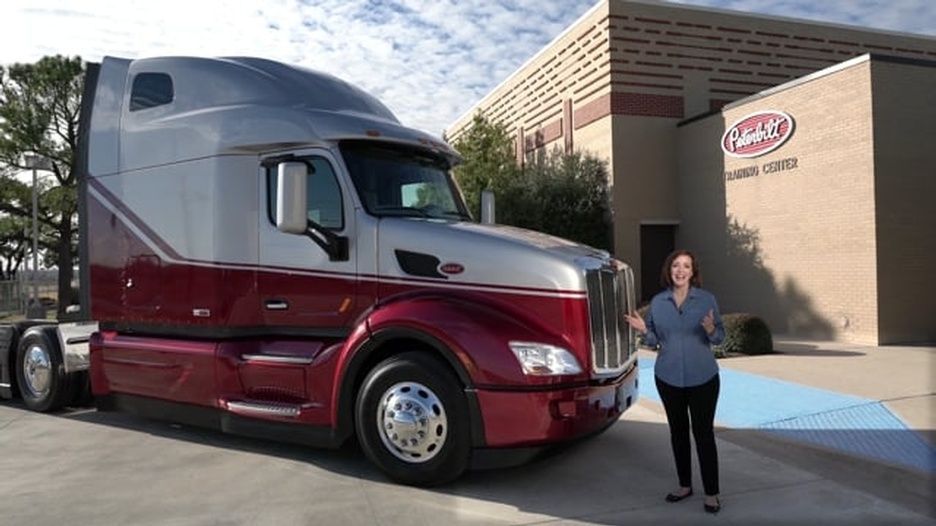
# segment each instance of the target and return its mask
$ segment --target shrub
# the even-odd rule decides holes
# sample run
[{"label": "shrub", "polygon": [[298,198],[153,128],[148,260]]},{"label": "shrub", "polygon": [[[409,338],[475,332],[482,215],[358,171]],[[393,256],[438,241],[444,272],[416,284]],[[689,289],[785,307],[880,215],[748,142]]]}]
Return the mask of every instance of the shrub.
[{"label": "shrub", "polygon": [[731,353],[737,353],[751,355],[769,354],[773,352],[772,336],[769,327],[761,318],[747,313],[733,313],[721,315],[725,330],[725,339],[722,344],[714,347],[715,357],[723,357]]}]

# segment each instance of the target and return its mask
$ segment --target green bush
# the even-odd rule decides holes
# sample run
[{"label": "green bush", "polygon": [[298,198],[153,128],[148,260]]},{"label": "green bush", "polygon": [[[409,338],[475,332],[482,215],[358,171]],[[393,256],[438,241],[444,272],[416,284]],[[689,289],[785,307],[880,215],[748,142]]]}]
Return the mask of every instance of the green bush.
[{"label": "green bush", "polygon": [[722,344],[714,347],[715,357],[723,357],[731,353],[737,353],[749,355],[756,355],[772,353],[773,349],[772,335],[768,326],[761,318],[747,313],[733,313],[721,315],[725,330],[725,338]]}]

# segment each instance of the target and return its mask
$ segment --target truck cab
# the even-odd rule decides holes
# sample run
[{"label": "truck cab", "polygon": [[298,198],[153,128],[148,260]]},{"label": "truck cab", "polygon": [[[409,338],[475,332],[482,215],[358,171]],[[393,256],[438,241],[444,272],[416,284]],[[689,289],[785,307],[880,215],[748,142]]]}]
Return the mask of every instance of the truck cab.
[{"label": "truck cab", "polygon": [[331,75],[262,59],[173,57],[127,60],[108,57],[89,70],[82,149],[83,250],[89,287],[87,306],[99,329],[90,336],[90,385],[100,410],[120,410],[243,434],[335,448],[355,435],[366,455],[392,479],[408,484],[438,484],[458,477],[468,466],[528,458],[545,447],[600,432],[615,422],[637,398],[636,342],[622,315],[635,307],[631,269],[605,252],[537,232],[474,221],[450,172],[460,157],[450,146],[423,132],[405,127],[378,99]]}]

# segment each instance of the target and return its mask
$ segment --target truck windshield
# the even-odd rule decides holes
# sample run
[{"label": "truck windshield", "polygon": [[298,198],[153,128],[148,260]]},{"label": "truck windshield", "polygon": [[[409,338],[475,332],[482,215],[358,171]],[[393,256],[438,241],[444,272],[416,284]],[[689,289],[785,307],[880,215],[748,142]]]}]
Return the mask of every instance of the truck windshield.
[{"label": "truck windshield", "polygon": [[471,220],[460,193],[451,177],[445,161],[421,151],[373,143],[349,142],[341,144],[341,152],[356,189],[368,213],[377,216],[403,216],[448,219]]}]

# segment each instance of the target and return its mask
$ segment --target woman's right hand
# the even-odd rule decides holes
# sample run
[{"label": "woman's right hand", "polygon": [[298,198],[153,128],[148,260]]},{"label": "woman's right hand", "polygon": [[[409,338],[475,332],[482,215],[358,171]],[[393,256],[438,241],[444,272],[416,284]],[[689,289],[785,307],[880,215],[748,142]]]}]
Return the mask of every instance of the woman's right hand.
[{"label": "woman's right hand", "polygon": [[645,334],[647,331],[646,323],[642,318],[636,311],[631,314],[625,314],[624,316],[625,320],[633,329],[637,331],[641,334]]}]

